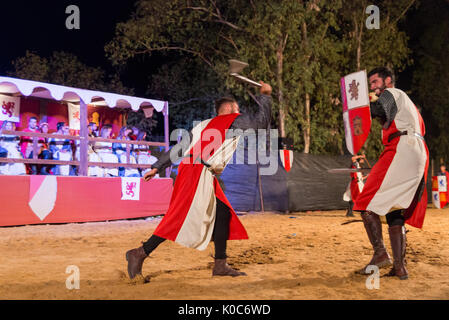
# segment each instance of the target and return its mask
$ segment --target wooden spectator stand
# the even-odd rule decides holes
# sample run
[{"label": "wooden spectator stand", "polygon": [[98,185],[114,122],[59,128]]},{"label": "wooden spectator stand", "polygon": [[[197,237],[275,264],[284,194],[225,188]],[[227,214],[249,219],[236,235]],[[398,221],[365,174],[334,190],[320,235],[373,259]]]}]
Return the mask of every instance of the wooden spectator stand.
[{"label": "wooden spectator stand", "polygon": [[[130,163],[130,145],[138,145],[162,147],[167,151],[169,146],[168,102],[162,101],[69,87],[8,77],[0,77],[0,94],[15,97],[39,99],[45,101],[55,101],[62,104],[69,103],[80,106],[80,129],[79,136],[49,134],[18,131],[4,131],[0,134],[32,137],[33,141],[33,159],[16,159],[0,158],[0,163],[12,163],[66,165],[78,166],[78,176],[32,176],[24,175],[16,176],[0,175],[0,200],[2,204],[0,211],[0,227],[41,224],[92,222],[140,218],[164,214],[167,210],[173,189],[173,182],[168,168],[164,177],[146,182],[140,179],[139,197],[131,200],[125,198],[123,193],[125,180],[119,177],[88,177],[88,166],[97,166],[108,168],[124,167],[147,169],[152,165],[134,164]],[[164,142],[148,142],[93,138],[88,136],[88,105],[92,105],[113,108],[130,108],[135,111],[144,108],[153,108],[164,115]],[[38,140],[43,137],[68,139],[79,142],[80,154],[79,161],[42,160],[37,158]],[[88,162],[88,145],[95,142],[117,142],[127,145],[127,163]],[[39,200],[36,206],[36,199],[39,195]]]}]

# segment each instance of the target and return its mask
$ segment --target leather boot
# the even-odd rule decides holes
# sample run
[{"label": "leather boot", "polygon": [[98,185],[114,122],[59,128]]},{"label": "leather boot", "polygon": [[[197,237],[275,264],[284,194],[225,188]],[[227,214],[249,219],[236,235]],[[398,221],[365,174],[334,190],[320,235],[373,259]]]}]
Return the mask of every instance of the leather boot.
[{"label": "leather boot", "polygon": [[347,210],[346,217],[354,217],[353,210],[352,211],[354,203],[351,200],[349,203],[349,206]]},{"label": "leather boot", "polygon": [[234,269],[233,269],[227,264],[226,259],[215,259],[215,262],[212,275],[215,276],[230,276],[234,277],[239,276],[246,276],[247,274],[243,272],[240,272]]},{"label": "leather boot", "polygon": [[373,256],[371,260],[365,267],[358,271],[359,275],[360,274],[368,275],[366,268],[371,265],[375,265],[380,269],[391,265],[392,263],[391,259],[384,245],[382,231],[382,227],[380,219],[378,215],[372,212],[366,212],[361,215],[363,220],[364,226],[371,244],[374,250]]},{"label": "leather boot", "polygon": [[142,268],[144,260],[148,257],[146,253],[145,252],[143,247],[138,247],[140,248],[133,249],[126,252],[126,259],[128,262],[128,272],[130,279],[134,279],[137,275],[142,275]]},{"label": "leather boot", "polygon": [[405,227],[400,225],[397,225],[389,227],[389,233],[391,245],[393,253],[393,257],[394,261],[392,270],[389,272],[388,276],[397,276],[400,280],[404,280],[408,279],[408,272],[406,268],[406,262],[405,258],[406,250],[406,236]]}]

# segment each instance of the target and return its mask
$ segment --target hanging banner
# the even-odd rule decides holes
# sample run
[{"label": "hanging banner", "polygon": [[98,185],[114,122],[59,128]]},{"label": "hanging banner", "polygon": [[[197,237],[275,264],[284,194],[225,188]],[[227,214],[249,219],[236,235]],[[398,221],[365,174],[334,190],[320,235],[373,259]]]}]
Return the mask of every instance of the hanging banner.
[{"label": "hanging banner", "polygon": [[3,121],[20,122],[20,97],[13,97],[5,95],[0,94],[0,121]]},{"label": "hanging banner", "polygon": [[80,107],[81,106],[69,103],[68,104],[69,126],[71,130],[80,130]]},{"label": "hanging banner", "polygon": [[139,201],[140,199],[140,186],[141,178],[137,177],[125,177],[121,179],[122,183],[122,196],[121,200],[130,200]]},{"label": "hanging banner", "polygon": [[363,70],[358,72],[350,74],[342,78],[341,79],[341,89],[343,109],[343,116],[347,149],[353,155],[357,154],[365,142],[370,132],[372,119],[371,120],[370,103],[366,70]]},{"label": "hanging banner", "polygon": [[447,203],[448,203],[447,194],[447,183],[446,176],[433,176],[432,179],[432,201],[435,207],[439,209],[444,208]]}]

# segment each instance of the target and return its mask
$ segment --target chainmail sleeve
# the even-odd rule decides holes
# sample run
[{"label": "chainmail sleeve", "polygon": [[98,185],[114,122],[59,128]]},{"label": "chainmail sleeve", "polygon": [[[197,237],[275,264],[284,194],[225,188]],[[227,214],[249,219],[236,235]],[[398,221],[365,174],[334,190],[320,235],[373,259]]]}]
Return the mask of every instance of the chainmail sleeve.
[{"label": "chainmail sleeve", "polygon": [[378,118],[382,124],[384,129],[388,129],[395,117],[397,113],[398,109],[393,94],[387,90],[384,91],[376,102],[370,104],[372,118]]},{"label": "chainmail sleeve", "polygon": [[153,164],[152,167],[158,169],[158,172],[161,172],[168,167],[180,160],[184,156],[183,153],[189,146],[192,140],[193,136],[192,132],[190,131],[188,136],[183,136],[182,140],[168,151],[164,153],[159,157],[158,161]]},{"label": "chainmail sleeve", "polygon": [[[236,118],[231,126],[232,129],[240,129],[244,130],[252,128],[253,129],[269,129],[271,121],[271,110],[272,100],[271,96],[265,95],[258,96],[256,101],[259,106],[258,111],[254,114],[242,114]],[[178,161],[183,157],[183,152],[188,148],[193,137],[192,132],[189,132],[190,139],[182,139],[181,142],[174,146],[167,152],[163,153],[159,158],[157,162],[152,165],[152,168],[156,168],[160,172],[174,163]]]},{"label": "chainmail sleeve", "polygon": [[271,96],[265,95],[259,95],[256,99],[258,106],[257,112],[253,113],[244,113],[237,117],[231,126],[232,129],[240,129],[244,130],[249,129],[269,129],[271,121],[271,110],[272,100]]}]

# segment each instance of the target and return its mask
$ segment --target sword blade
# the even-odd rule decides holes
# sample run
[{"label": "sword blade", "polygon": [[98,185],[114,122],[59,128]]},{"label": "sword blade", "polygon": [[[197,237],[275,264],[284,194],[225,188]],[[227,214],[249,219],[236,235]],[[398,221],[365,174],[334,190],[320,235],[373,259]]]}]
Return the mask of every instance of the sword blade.
[{"label": "sword blade", "polygon": [[336,169],[331,169],[327,170],[328,173],[337,174],[343,174],[359,172],[368,172],[372,169],[366,168],[359,169],[343,168],[334,168]]}]

